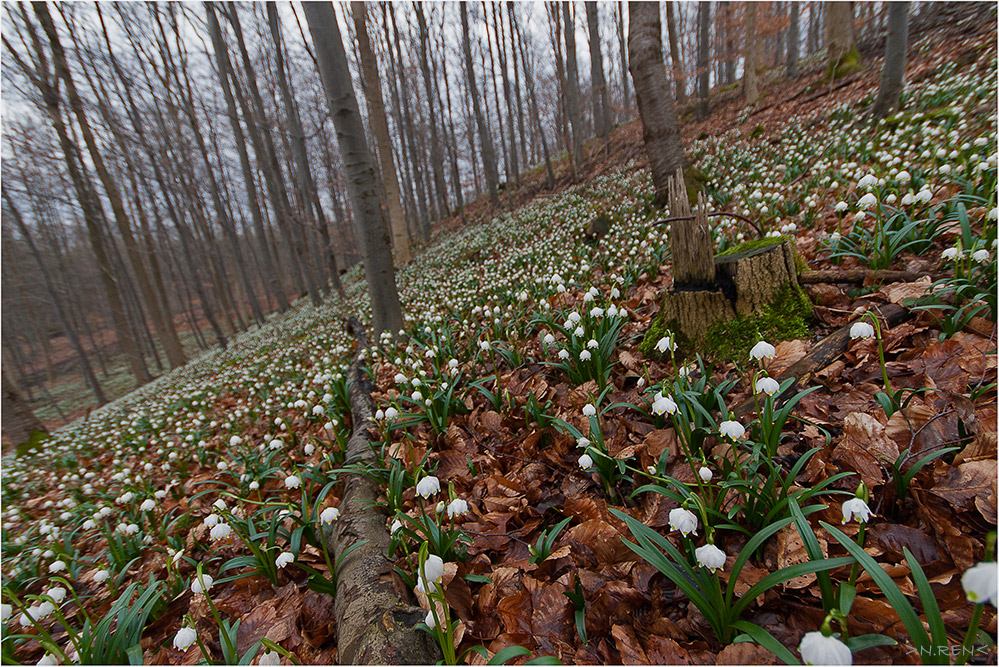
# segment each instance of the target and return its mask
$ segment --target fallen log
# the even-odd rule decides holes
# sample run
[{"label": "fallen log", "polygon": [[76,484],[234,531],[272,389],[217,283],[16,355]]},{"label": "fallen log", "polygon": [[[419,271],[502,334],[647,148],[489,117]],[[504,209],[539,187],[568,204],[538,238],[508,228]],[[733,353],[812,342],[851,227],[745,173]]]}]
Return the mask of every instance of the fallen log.
[{"label": "fallen log", "polygon": [[[831,364],[842,355],[849,345],[852,322],[837,330],[817,343],[807,354],[776,377],[779,382],[792,377],[796,380],[789,389],[783,392],[780,402],[784,403],[809,384],[814,375]],[[877,308],[874,312],[880,317],[882,329],[885,330],[902,322],[911,317],[911,312],[904,307],[894,304],[889,304]],[[739,419],[756,408],[756,400],[751,396],[732,411]]]},{"label": "fallen log", "polygon": [[873,271],[868,269],[851,269],[847,270],[807,270],[799,272],[798,281],[805,284],[817,284],[821,283],[838,284],[864,284],[869,281],[874,282],[882,281],[887,282],[915,282],[928,275],[933,281],[943,277],[925,272],[921,272],[886,270]]},{"label": "fallen log", "polygon": [[[439,649],[427,633],[415,630],[416,624],[424,620],[425,612],[419,607],[400,597],[393,584],[393,564],[387,557],[390,538],[385,526],[386,518],[374,504],[378,494],[373,481],[357,473],[346,475],[339,517],[323,534],[327,547],[339,564],[335,604],[339,664],[435,664],[441,657]],[[358,341],[358,351],[347,373],[353,430],[345,454],[347,463],[372,463],[375,459],[368,430],[374,426],[371,391],[375,388],[362,369],[362,351],[368,347],[362,326],[354,317],[347,324],[347,329]]]}]

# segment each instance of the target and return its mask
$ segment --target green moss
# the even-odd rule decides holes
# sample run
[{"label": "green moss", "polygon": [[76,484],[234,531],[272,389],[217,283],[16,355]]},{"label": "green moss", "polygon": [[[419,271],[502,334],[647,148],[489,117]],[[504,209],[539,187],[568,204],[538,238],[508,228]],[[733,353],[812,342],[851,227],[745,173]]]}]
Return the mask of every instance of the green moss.
[{"label": "green moss", "polygon": [[30,435],[26,441],[17,445],[16,450],[16,456],[20,457],[39,449],[40,445],[49,439],[49,434],[43,431],[35,429],[31,431]]},{"label": "green moss", "polygon": [[783,241],[789,241],[794,252],[795,264],[799,273],[809,268],[796,249],[794,240],[788,236],[782,235],[783,236],[748,240],[743,242],[716,255],[716,258],[733,255],[745,251],[768,246],[775,245]]},{"label": "green moss", "polygon": [[850,49],[837,61],[828,63],[826,75],[826,80],[833,80],[838,79],[853,73],[861,69],[861,57],[855,45],[852,45]]},{"label": "green moss", "polygon": [[656,350],[655,346],[662,337],[669,335],[673,337],[676,342],[678,349],[681,353],[691,348],[690,341],[685,339],[684,335],[677,333],[679,329],[678,323],[674,320],[664,322],[662,316],[657,316],[649,326],[638,349],[648,359],[659,359],[668,358],[668,355],[663,355]]},{"label": "green moss", "polygon": [[759,124],[749,133],[749,138],[756,138],[760,137],[764,133],[764,129],[763,125]]},{"label": "green moss", "polygon": [[771,304],[757,312],[713,325],[706,334],[707,356],[714,358],[742,361],[748,358],[749,350],[761,339],[775,344],[780,341],[809,337],[808,322],[811,316],[812,306],[806,295],[800,288],[787,284],[779,291]]}]

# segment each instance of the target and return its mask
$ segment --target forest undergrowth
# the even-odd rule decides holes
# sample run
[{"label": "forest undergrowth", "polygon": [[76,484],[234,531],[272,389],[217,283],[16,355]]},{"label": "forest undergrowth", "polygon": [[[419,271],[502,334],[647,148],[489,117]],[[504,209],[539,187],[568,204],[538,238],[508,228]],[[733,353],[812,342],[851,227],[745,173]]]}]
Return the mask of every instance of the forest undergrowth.
[{"label": "forest undergrowth", "polygon": [[[541,656],[567,663],[656,664],[768,664],[847,650],[856,663],[994,663],[996,627],[996,49],[986,31],[979,57],[992,66],[962,65],[943,50],[916,59],[927,73],[907,85],[901,111],[872,127],[864,112],[875,91],[824,97],[765,130],[743,113],[731,128],[693,141],[689,156],[707,176],[710,206],[755,219],[764,235],[790,238],[810,270],[899,269],[923,276],[906,282],[807,285],[813,308],[808,336],[780,342],[751,332],[732,355],[677,349],[667,334],[647,356],[638,350],[670,279],[669,229],[653,206],[651,178],[635,161],[476,225],[444,233],[397,274],[408,325],[404,335],[383,336],[364,358],[376,388],[375,464],[362,469],[343,455],[352,429],[346,371],[356,352],[342,318],[370,311],[360,267],[345,276],[346,298],[297,307],[54,434],[42,450],[5,458],[3,480],[3,655],[5,662],[157,663],[336,663],[335,565],[320,535],[338,516],[344,474],[363,474],[377,480],[399,581],[417,594],[447,660]],[[803,378],[781,377],[828,333],[849,324],[852,339],[841,357]],[[736,218],[716,217],[712,231],[718,253],[758,236]],[[611,232],[594,245],[583,238],[587,222],[601,212],[612,220]],[[912,314],[889,328],[877,314],[891,303]]]}]

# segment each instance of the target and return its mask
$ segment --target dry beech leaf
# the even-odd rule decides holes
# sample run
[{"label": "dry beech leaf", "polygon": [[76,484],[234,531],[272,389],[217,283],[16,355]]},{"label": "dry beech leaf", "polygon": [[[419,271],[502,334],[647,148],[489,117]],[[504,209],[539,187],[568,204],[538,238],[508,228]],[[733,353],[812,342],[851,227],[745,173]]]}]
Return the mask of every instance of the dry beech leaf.
[{"label": "dry beech leaf", "polygon": [[621,656],[621,663],[625,665],[644,665],[649,664],[649,660],[644,651],[639,643],[634,631],[630,626],[620,625],[614,625],[610,631],[615,641],[615,645]]},{"label": "dry beech leaf", "polygon": [[927,491],[944,499],[956,509],[969,509],[973,505],[982,513],[983,517],[994,524],[996,520],[995,510],[996,504],[997,472],[997,461],[993,459],[968,461],[950,470],[946,477]]},{"label": "dry beech leaf", "polygon": [[893,461],[900,455],[898,445],[887,436],[885,426],[870,414],[854,412],[847,415],[844,420],[843,436],[833,453],[833,457],[850,469],[858,472],[869,485],[880,485],[886,481],[879,459]]}]

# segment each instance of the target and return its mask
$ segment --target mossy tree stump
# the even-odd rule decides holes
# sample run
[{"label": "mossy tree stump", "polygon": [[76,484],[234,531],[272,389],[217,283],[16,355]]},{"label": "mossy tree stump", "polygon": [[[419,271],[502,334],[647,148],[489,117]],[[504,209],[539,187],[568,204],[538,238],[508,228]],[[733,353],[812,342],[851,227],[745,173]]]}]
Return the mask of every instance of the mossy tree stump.
[{"label": "mossy tree stump", "polygon": [[736,320],[752,323],[752,318],[779,305],[778,311],[788,310],[786,303],[790,294],[793,306],[789,309],[798,314],[800,304],[807,308],[807,302],[798,285],[794,249],[787,239],[775,239],[772,243],[762,244],[752,243],[734,253],[714,257],[704,198],[700,197],[694,214],[690,215],[682,183],[682,174],[670,181],[670,216],[686,217],[673,223],[670,240],[673,262],[674,284],[663,296],[659,315],[647,333],[642,345],[643,352],[651,353],[657,341],[668,330],[674,334],[678,343],[690,352],[712,353],[709,337],[716,338],[721,327]]}]

